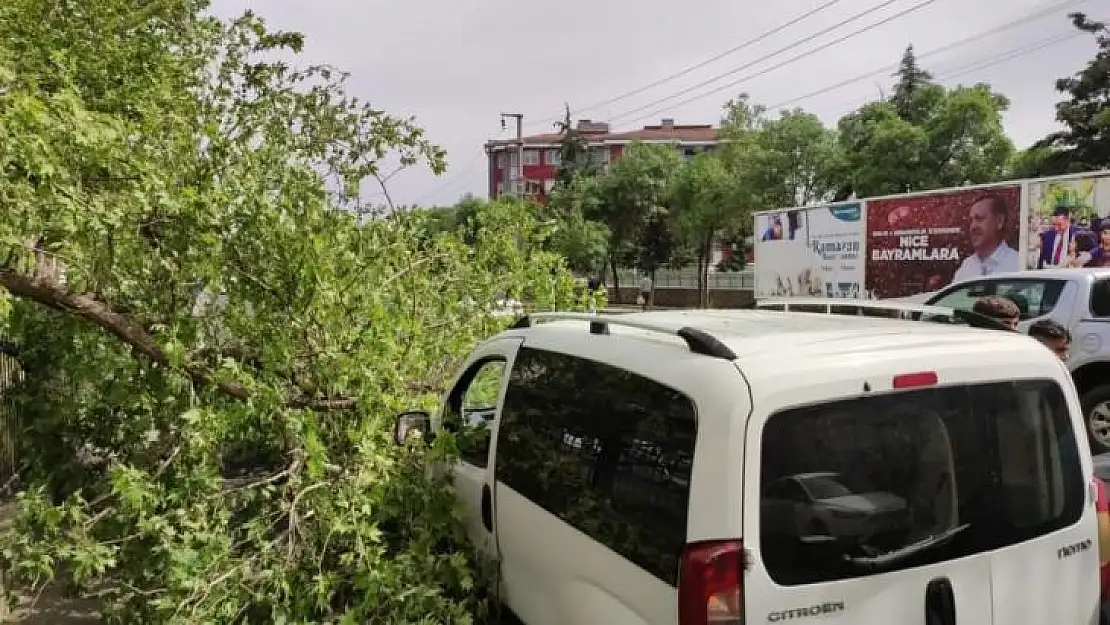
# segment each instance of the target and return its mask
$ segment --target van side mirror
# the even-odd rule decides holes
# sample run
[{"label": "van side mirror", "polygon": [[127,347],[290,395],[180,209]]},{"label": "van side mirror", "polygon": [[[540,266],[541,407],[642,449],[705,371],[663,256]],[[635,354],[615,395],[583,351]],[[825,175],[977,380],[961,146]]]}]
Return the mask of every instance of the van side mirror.
[{"label": "van side mirror", "polygon": [[409,411],[397,415],[394,428],[394,439],[396,444],[403,445],[413,436],[430,441],[432,435],[431,420],[430,414],[425,411]]}]

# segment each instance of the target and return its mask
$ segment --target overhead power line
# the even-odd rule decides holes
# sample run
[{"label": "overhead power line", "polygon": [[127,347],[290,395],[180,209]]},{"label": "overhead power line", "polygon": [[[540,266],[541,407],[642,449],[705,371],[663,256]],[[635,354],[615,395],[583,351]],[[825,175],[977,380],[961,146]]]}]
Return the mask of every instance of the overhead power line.
[{"label": "overhead power line", "polygon": [[[744,82],[760,77],[812,55],[903,17],[935,3],[938,0],[922,0],[921,2],[872,24],[855,30],[838,38],[752,74],[743,76],[711,90],[684,100],[672,106],[682,106],[734,87]],[[736,73],[760,61],[795,47],[800,43],[810,40],[827,31],[823,32],[781,49],[754,62],[722,74],[666,97],[610,118],[610,122],[624,118],[700,88],[711,84],[723,78]],[[656,116],[664,111],[660,110],[634,118],[629,123]],[[884,3],[869,10],[871,12],[895,0],[888,0]]]},{"label": "overhead power line", "polygon": [[483,150],[473,155],[459,170],[449,176],[443,183],[418,197],[412,204],[419,205],[424,201],[437,195],[450,187],[466,175],[470,173],[479,162],[480,157],[487,156]]},{"label": "overhead power line", "polygon": [[[1082,36],[1087,33],[1075,31],[1057,35],[1043,39],[1031,45],[1027,45],[1012,49],[990,58],[974,61],[940,74],[933,79],[937,81],[945,81],[1025,56],[1041,50]],[[846,106],[857,107],[858,99],[857,103],[847,102],[842,102],[835,108],[839,109]]]},{"label": "overhead power line", "polygon": [[1073,31],[1044,39],[1039,43],[1010,51],[989,59],[960,68],[942,75],[938,80],[947,80],[996,65],[1073,39],[1088,34],[1081,31]]},{"label": "overhead power line", "polygon": [[[582,107],[576,109],[576,114],[600,108],[618,102],[674,80],[745,49],[793,26],[843,1],[844,0],[828,0],[822,4],[777,26],[716,55],[643,86],[611,98]],[[553,117],[529,125],[541,125],[561,121],[562,117]]]},{"label": "overhead power line", "polygon": [[[1033,12],[1025,16],[993,28],[928,51],[916,54],[918,59],[934,56],[971,43],[979,41],[984,38],[1045,17],[1067,6],[1081,4],[1087,0],[1065,0]],[[817,96],[834,91],[848,85],[856,83],[878,75],[895,70],[899,67],[899,63],[893,63],[822,88],[766,107],[770,110],[777,110]]]}]

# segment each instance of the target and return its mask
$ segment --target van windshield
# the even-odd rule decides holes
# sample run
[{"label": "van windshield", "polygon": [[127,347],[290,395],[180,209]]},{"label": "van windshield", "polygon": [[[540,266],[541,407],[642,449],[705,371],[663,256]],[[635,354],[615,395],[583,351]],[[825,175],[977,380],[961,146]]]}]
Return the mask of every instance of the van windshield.
[{"label": "van windshield", "polygon": [[1026,541],[1078,522],[1085,494],[1078,445],[1061,387],[1048,379],[938,387],[870,396],[784,411],[770,417],[763,430],[761,459],[760,554],[771,577],[779,584],[794,585],[858,577],[972,555]]}]

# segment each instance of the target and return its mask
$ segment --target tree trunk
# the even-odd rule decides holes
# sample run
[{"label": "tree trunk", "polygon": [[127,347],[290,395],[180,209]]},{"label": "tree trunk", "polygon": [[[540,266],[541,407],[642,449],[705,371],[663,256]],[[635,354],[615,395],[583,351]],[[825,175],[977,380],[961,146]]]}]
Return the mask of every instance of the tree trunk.
[{"label": "tree trunk", "polygon": [[651,282],[651,289],[649,294],[647,303],[649,308],[654,305],[654,294],[656,287],[656,280],[657,268],[654,264],[650,269],[649,274]]},{"label": "tree trunk", "polygon": [[698,308],[705,308],[705,303],[704,289],[706,281],[706,267],[707,265],[703,250],[700,245],[697,255],[697,281],[698,303]]},{"label": "tree trunk", "polygon": [[701,282],[699,286],[700,290],[700,304],[702,308],[709,308],[708,283],[708,270],[712,255],[712,234],[707,234],[705,239],[702,245],[702,249],[699,255],[704,264],[700,271]]},{"label": "tree trunk", "polygon": [[610,252],[609,257],[609,266],[612,273],[614,293],[614,301],[621,304],[620,284],[617,265],[617,256],[615,252]]}]

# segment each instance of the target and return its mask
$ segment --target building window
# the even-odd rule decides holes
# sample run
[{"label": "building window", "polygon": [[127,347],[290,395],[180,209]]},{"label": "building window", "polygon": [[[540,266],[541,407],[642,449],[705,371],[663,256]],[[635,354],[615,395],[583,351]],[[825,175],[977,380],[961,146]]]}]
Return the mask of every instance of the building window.
[{"label": "building window", "polygon": [[697,155],[698,151],[696,148],[690,147],[686,147],[682,148],[683,159],[688,159],[692,158]]},{"label": "building window", "polygon": [[546,179],[543,182],[544,195],[550,195],[556,183],[556,179]]},{"label": "building window", "polygon": [[505,152],[500,152],[497,156],[497,169],[504,169],[507,164],[507,157]]},{"label": "building window", "polygon": [[593,151],[593,158],[594,162],[603,165],[608,165],[610,162],[610,148],[606,146],[606,147],[595,148]]},{"label": "building window", "polygon": [[556,166],[561,165],[561,151],[558,149],[547,149],[545,155],[545,161],[547,165]]},{"label": "building window", "polygon": [[539,150],[529,149],[523,152],[524,159],[523,164],[529,166],[540,165],[540,154]]},{"label": "building window", "polygon": [[542,194],[543,190],[543,186],[541,181],[531,180],[525,180],[524,195],[529,196],[537,196]]}]

